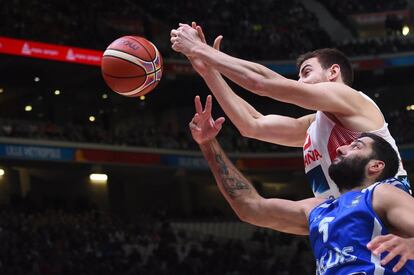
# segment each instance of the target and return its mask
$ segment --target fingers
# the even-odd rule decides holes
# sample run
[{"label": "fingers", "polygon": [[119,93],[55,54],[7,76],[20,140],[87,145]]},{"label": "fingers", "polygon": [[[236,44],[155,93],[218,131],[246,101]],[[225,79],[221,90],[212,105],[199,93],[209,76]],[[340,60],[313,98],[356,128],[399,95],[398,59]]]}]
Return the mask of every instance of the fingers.
[{"label": "fingers", "polygon": [[199,36],[203,43],[207,43],[206,40],[205,36],[201,27],[200,26],[196,26],[196,29]]},{"label": "fingers", "polygon": [[201,97],[197,95],[194,100],[196,112],[198,115],[207,114],[211,114],[212,106],[212,96],[210,95],[207,96],[206,103],[203,111],[203,107],[200,98]]},{"label": "fingers", "polygon": [[203,109],[200,98],[199,96],[196,96],[194,100],[195,104],[196,113],[200,115],[201,113],[202,115]]},{"label": "fingers", "polygon": [[200,126],[199,128],[198,123],[200,119],[200,118],[199,114],[196,113],[191,121],[190,120],[189,126],[190,130],[200,130]]},{"label": "fingers", "polygon": [[170,41],[172,45],[171,46],[171,47],[173,50],[178,52],[179,51],[178,46],[176,42],[178,41],[178,38],[179,30],[173,29],[172,31],[171,29],[170,36],[171,36]]},{"label": "fingers", "polygon": [[174,51],[179,52],[180,52],[180,49],[177,43],[172,43],[172,46],[171,47]]},{"label": "fingers", "polygon": [[397,272],[404,266],[407,261],[407,258],[405,256],[401,256],[399,261],[393,268],[393,272]]},{"label": "fingers", "polygon": [[391,234],[384,236],[379,236],[377,241],[373,244],[377,246],[376,247],[375,249],[370,249],[373,251],[374,255],[378,256],[385,251],[387,251],[390,247],[395,246],[395,240],[393,239],[393,235],[389,235]]},{"label": "fingers", "polygon": [[199,37],[203,43],[207,43],[205,37],[205,36],[202,30],[201,26],[199,26],[193,21],[191,25],[191,27],[197,31]]},{"label": "fingers", "polygon": [[171,29],[170,36],[170,40],[173,45],[174,45],[174,44],[177,40],[178,32],[179,34],[178,30],[174,29],[172,31]]},{"label": "fingers", "polygon": [[389,262],[395,257],[400,254],[401,250],[400,252],[401,249],[397,247],[395,247],[393,248],[388,250],[389,252],[385,258],[381,260],[381,265],[385,265]]},{"label": "fingers", "polygon": [[381,260],[381,265],[386,265],[397,256],[401,256],[398,262],[393,268],[393,272],[397,272],[404,266],[408,259],[409,251],[407,248],[407,243],[405,243],[403,238],[396,236],[392,234],[389,234],[384,236],[379,236],[375,238],[369,243],[367,244],[367,248],[373,251],[374,255],[379,257],[383,252],[387,251],[388,253],[386,257]]},{"label": "fingers", "polygon": [[367,244],[367,248],[371,250],[372,251],[376,250],[382,243],[391,239],[392,239],[393,235],[389,234],[388,235],[380,236],[378,236],[376,237]]},{"label": "fingers", "polygon": [[225,118],[223,117],[219,117],[218,119],[214,121],[214,128],[217,130],[221,130],[222,126],[225,121]]},{"label": "fingers", "polygon": [[185,28],[190,27],[191,29],[190,25],[183,23],[179,23],[179,27]]},{"label": "fingers", "polygon": [[220,50],[221,42],[223,38],[223,36],[221,35],[217,37],[216,37],[213,44],[213,48],[217,50]]},{"label": "fingers", "polygon": [[170,33],[171,38],[172,37],[176,37],[178,34],[178,30],[174,29],[172,29]]},{"label": "fingers", "polygon": [[212,97],[213,96],[209,95],[208,94],[205,106],[204,113],[208,114],[209,115],[211,114],[212,106]]}]

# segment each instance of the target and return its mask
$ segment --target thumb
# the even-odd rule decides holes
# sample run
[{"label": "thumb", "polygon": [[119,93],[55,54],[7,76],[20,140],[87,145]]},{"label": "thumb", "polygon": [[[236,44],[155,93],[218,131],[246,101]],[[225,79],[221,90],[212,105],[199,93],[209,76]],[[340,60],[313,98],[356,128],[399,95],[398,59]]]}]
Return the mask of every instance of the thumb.
[{"label": "thumb", "polygon": [[225,121],[225,118],[223,117],[219,117],[218,119],[214,121],[214,128],[218,130],[221,130],[222,126]]},{"label": "thumb", "polygon": [[223,38],[222,34],[221,36],[220,34],[219,36],[215,38],[213,45],[213,48],[217,50],[220,50],[221,42]]},{"label": "thumb", "polygon": [[202,29],[201,26],[196,26],[196,28],[199,38],[203,41],[201,42],[206,43],[206,39]]}]

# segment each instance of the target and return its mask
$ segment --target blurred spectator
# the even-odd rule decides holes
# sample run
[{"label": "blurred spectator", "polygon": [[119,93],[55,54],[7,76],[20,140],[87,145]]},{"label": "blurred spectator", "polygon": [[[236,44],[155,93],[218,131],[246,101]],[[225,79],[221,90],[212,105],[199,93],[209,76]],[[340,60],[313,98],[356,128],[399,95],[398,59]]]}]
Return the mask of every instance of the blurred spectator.
[{"label": "blurred spectator", "polygon": [[345,1],[339,0],[318,0],[321,2],[331,10],[335,11],[335,12],[343,15],[347,15],[361,13],[367,13],[384,12],[398,10],[406,9],[408,5],[407,0],[396,0],[392,1],[384,0],[366,0],[362,1],[358,0],[349,0]]},{"label": "blurred spectator", "polygon": [[[68,121],[66,125],[58,125],[51,122],[47,122],[30,120],[0,118],[0,123],[2,126],[0,129],[0,136],[8,137],[47,140],[102,144],[120,146],[130,146],[169,149],[194,150],[198,150],[198,146],[193,142],[187,129],[179,130],[174,131],[168,124],[152,123],[152,120],[138,120],[134,119],[122,121],[114,124],[114,128],[106,130],[99,125],[88,125],[74,124]],[[260,152],[291,151],[295,149],[249,139],[242,137],[236,129],[229,124],[223,131],[219,138],[223,142],[223,146],[228,150],[234,152]]]},{"label": "blurred spectator", "polygon": [[412,51],[414,47],[414,35],[407,36],[397,35],[395,34],[390,36],[379,38],[367,38],[353,39],[349,41],[346,40],[341,43],[337,45],[337,48],[342,51],[349,56],[368,56],[391,53],[396,53]]},{"label": "blurred spectator", "polygon": [[232,0],[222,1],[164,1],[158,0],[152,1],[151,5],[141,0],[137,1],[123,0],[118,1],[116,5],[109,1],[100,1],[76,3],[46,3],[37,0],[25,1],[14,0],[9,4],[3,6],[0,12],[3,22],[0,27],[2,35],[33,40],[91,48],[103,49],[117,37],[128,34],[132,34],[144,36],[153,41],[161,51],[164,57],[182,57],[170,50],[168,35],[169,31],[177,26],[179,22],[189,23],[194,20],[203,26],[209,38],[221,34],[225,37],[223,45],[224,50],[243,58],[254,59],[289,59],[305,51],[328,46],[330,42],[329,36],[319,25],[317,18],[296,0],[290,1],[272,1],[268,0],[248,1],[236,1]]},{"label": "blurred spectator", "polygon": [[[238,57],[250,60],[280,60],[295,59],[299,54],[318,48],[335,46],[327,33],[320,25],[317,17],[298,0],[286,1],[277,0],[237,1],[233,0],[219,1],[169,1],[153,0],[150,5],[143,1],[119,0],[116,5],[106,0],[78,3],[47,3],[37,0],[24,1],[14,0],[9,4],[3,4],[0,13],[2,20],[0,32],[5,36],[90,48],[103,49],[112,41],[118,37],[131,34],[144,36],[155,43],[165,58],[184,58],[171,50],[168,35],[171,29],[176,27],[179,22],[188,23],[195,20],[203,27],[210,43],[218,34],[224,35],[222,50]],[[357,35],[356,31],[348,19],[349,14],[383,12],[407,9],[407,0],[386,1],[369,0],[365,1],[353,0],[348,1],[334,0],[319,0],[328,8],[330,12]],[[347,52],[352,56],[354,52],[370,55],[371,40],[357,42],[344,42],[337,47],[355,47]],[[407,47],[399,47],[398,40],[390,39],[384,47],[380,41],[376,53],[393,53],[395,48],[399,51],[407,51]],[[385,24],[390,34],[400,33],[402,21],[396,17],[389,15]],[[393,43],[398,45],[387,46]]]},{"label": "blurred spectator", "polygon": [[257,274],[310,274],[314,269],[314,261],[306,238],[266,231],[256,233],[252,239],[243,242],[233,239],[222,239],[212,236],[193,236],[182,231],[176,232],[165,217],[161,219],[146,216],[131,222],[101,212],[91,211],[80,213],[73,213],[60,210],[49,210],[42,212],[7,210],[1,210],[0,215],[0,274],[23,274],[27,275],[46,274],[158,274],[226,274],[230,275]]}]

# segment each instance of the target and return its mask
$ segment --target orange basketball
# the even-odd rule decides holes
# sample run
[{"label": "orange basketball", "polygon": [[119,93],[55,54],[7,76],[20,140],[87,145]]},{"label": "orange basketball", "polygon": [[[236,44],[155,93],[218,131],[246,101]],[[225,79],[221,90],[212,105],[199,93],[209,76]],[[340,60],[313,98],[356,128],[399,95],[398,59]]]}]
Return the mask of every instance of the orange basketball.
[{"label": "orange basketball", "polygon": [[153,43],[142,37],[136,36],[124,36],[113,41],[107,48],[103,54],[101,69],[103,77],[107,85],[114,91],[122,95],[132,97],[137,97],[146,94],[155,88],[161,79],[163,63],[162,58],[158,50]]}]

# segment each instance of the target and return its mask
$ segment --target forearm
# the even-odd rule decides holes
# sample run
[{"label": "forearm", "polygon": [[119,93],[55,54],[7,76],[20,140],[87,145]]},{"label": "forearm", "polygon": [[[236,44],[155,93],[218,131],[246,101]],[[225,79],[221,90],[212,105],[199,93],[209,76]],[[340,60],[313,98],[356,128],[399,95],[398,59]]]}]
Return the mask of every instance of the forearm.
[{"label": "forearm", "polygon": [[216,139],[215,139],[210,142],[200,145],[200,148],[216,180],[217,185],[220,191],[236,213],[242,220],[246,220],[250,216],[254,216],[254,208],[250,205],[257,199],[261,198],[253,186],[236,168],[223,151]]},{"label": "forearm", "polygon": [[214,95],[221,107],[232,122],[243,136],[277,144],[287,146],[301,147],[304,141],[307,129],[310,123],[309,119],[305,120],[301,118],[298,119],[284,116],[274,115],[263,115],[247,102],[236,94],[230,87],[218,71],[214,70],[203,71],[202,76],[210,90]]},{"label": "forearm", "polygon": [[206,45],[199,45],[193,48],[193,54],[214,68],[237,84],[250,91],[257,93],[259,93],[257,86],[261,79],[266,79],[270,78],[277,79],[284,79],[286,78],[262,65],[237,58],[233,57]]},{"label": "forearm", "polygon": [[202,75],[202,76],[210,90],[214,95],[223,110],[240,132],[243,134],[249,131],[249,129],[252,129],[256,119],[263,115],[259,112],[243,99],[236,94],[230,87],[225,80],[217,70],[212,70]]}]

